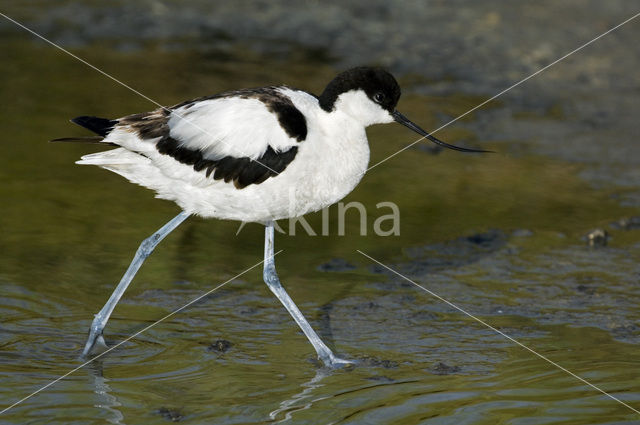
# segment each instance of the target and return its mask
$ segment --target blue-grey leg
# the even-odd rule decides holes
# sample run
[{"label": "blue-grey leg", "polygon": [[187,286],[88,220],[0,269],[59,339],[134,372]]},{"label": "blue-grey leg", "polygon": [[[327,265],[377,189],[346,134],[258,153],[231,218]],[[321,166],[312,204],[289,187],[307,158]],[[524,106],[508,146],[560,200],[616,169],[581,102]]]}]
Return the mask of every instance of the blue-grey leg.
[{"label": "blue-grey leg", "polygon": [[89,331],[89,336],[83,351],[82,355],[86,357],[98,346],[103,350],[107,348],[102,334],[107,322],[115,307],[144,261],[153,251],[157,244],[184,221],[190,214],[182,212],[175,217],[156,232],[141,243],[131,263],[118,285],[105,305],[95,316]]},{"label": "blue-grey leg", "polygon": [[264,271],[263,276],[265,282],[269,288],[282,303],[302,330],[315,349],[320,359],[327,367],[340,367],[353,362],[338,358],[333,353],[323,342],[312,328],[283,287],[280,282],[276,272],[274,258],[274,231],[273,222],[267,222],[265,225],[265,240]]}]

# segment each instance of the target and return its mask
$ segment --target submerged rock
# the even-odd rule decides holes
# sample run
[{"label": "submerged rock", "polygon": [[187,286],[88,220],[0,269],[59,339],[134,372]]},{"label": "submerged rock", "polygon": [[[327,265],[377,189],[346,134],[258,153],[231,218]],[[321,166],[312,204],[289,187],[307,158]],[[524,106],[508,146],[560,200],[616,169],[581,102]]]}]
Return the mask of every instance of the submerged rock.
[{"label": "submerged rock", "polygon": [[[455,269],[476,262],[493,255],[505,247],[508,239],[507,235],[502,230],[492,229],[487,231],[457,238],[446,242],[407,248],[406,252],[411,262],[397,266],[399,270],[412,276],[419,276],[446,269]],[[375,270],[376,265],[370,267],[374,272],[391,273],[386,270]]]},{"label": "submerged rock", "polygon": [[181,413],[179,409],[163,407],[161,407],[154,412],[158,414],[164,418],[173,422],[180,422],[184,417],[182,413]]},{"label": "submerged rock", "polygon": [[223,339],[219,339],[221,340],[217,340],[213,343],[206,349],[209,351],[214,351],[218,352],[223,353],[227,352],[233,345],[231,342]]},{"label": "submerged rock", "polygon": [[318,271],[331,272],[340,272],[352,270],[356,269],[356,266],[355,266],[344,259],[340,258],[334,258],[329,261],[318,266]]},{"label": "submerged rock", "polygon": [[455,366],[448,365],[442,362],[438,362],[431,370],[434,374],[440,375],[444,375],[453,374],[458,372],[461,370],[459,366]]},{"label": "submerged rock", "polygon": [[585,237],[589,246],[594,247],[601,247],[606,246],[609,239],[609,234],[603,229],[597,228],[588,233]]},{"label": "submerged rock", "polygon": [[374,367],[381,367],[386,369],[397,368],[399,364],[395,361],[391,360],[380,359],[370,356],[363,356],[358,360],[363,364],[367,366]]}]

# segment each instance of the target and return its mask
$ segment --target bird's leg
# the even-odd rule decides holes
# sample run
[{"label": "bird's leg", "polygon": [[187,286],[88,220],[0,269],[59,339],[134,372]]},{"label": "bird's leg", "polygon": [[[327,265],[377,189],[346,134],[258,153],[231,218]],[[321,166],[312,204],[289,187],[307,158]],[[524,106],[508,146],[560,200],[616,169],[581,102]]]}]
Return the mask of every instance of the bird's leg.
[{"label": "bird's leg", "polygon": [[289,296],[281,284],[276,272],[274,258],[274,231],[273,222],[267,222],[265,230],[265,241],[264,270],[263,274],[264,280],[270,289],[285,307],[302,330],[315,349],[320,359],[327,367],[340,367],[353,362],[338,358],[333,353],[323,342],[309,324],[293,301]]},{"label": "bird's leg", "polygon": [[146,258],[151,254],[158,243],[186,219],[190,215],[186,212],[182,212],[175,217],[152,235],[144,240],[140,245],[130,265],[116,288],[105,305],[95,316],[89,331],[89,336],[81,356],[85,357],[90,354],[97,343],[103,350],[107,348],[102,333],[105,326],[116,305]]}]

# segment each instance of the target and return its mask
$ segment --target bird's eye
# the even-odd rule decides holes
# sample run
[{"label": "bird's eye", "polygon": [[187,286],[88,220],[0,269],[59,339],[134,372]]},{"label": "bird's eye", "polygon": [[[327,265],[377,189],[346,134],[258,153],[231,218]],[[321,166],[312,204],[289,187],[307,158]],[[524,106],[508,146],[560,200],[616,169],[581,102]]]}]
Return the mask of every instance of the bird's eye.
[{"label": "bird's eye", "polygon": [[374,101],[378,103],[382,103],[384,101],[385,97],[384,93],[383,92],[379,92],[374,95]]}]

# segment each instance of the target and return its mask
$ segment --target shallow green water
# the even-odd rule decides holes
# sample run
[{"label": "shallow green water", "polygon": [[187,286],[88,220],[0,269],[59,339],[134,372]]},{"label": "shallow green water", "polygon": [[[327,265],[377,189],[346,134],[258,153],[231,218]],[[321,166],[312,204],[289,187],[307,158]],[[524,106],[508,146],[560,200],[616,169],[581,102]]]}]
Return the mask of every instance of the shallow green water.
[{"label": "shallow green water", "polygon": [[[372,170],[345,201],[360,200],[369,211],[368,230],[381,212],[375,204],[393,200],[401,210],[401,235],[393,237],[358,236],[358,216],[349,214],[345,236],[305,236],[277,235],[278,267],[285,287],[326,341],[345,357],[361,360],[356,368],[330,373],[314,363],[312,348],[263,283],[257,267],[186,310],[157,325],[104,358],[81,369],[0,416],[1,423],[204,423],[257,423],[279,421],[295,423],[476,424],[540,424],[637,423],[640,416],[399,278],[385,272],[355,250],[362,250],[638,409],[640,405],[639,320],[640,230],[615,231],[607,248],[591,249],[579,238],[588,230],[640,212],[613,202],[614,190],[595,190],[578,178],[579,166],[525,154],[511,155],[508,141],[481,141],[501,153],[479,157],[446,151],[436,156],[412,149]],[[5,37],[1,42],[5,58],[0,65],[0,120],[3,154],[0,158],[0,279],[2,291],[0,302],[0,407],[5,407],[81,364],[78,358],[92,315],[99,310],[127,266],[139,242],[178,212],[177,207],[101,169],[75,166],[73,161],[97,147],[47,144],[49,138],[85,133],[66,121],[76,115],[118,116],[151,109],[152,105],[67,56],[21,37]],[[142,268],[105,330],[108,343],[118,342],[262,260],[262,228],[249,224],[236,236],[237,224],[192,218],[166,239]],[[95,46],[76,53],[165,105],[226,89],[283,82],[317,92],[336,71],[301,54],[295,61],[271,61],[242,51],[235,57],[159,51],[153,48],[126,54]],[[456,116],[484,99],[461,94],[438,99],[406,95],[399,108],[427,129],[437,127],[436,111]],[[397,125],[369,129],[374,163],[416,139],[413,134]],[[438,135],[451,143],[475,138],[464,126],[451,126]],[[335,257],[357,266],[352,271],[322,272],[317,268]],[[209,348],[218,339],[232,344],[224,354]],[[321,215],[308,217],[313,229],[321,229]],[[330,209],[333,227],[337,212]]]}]

